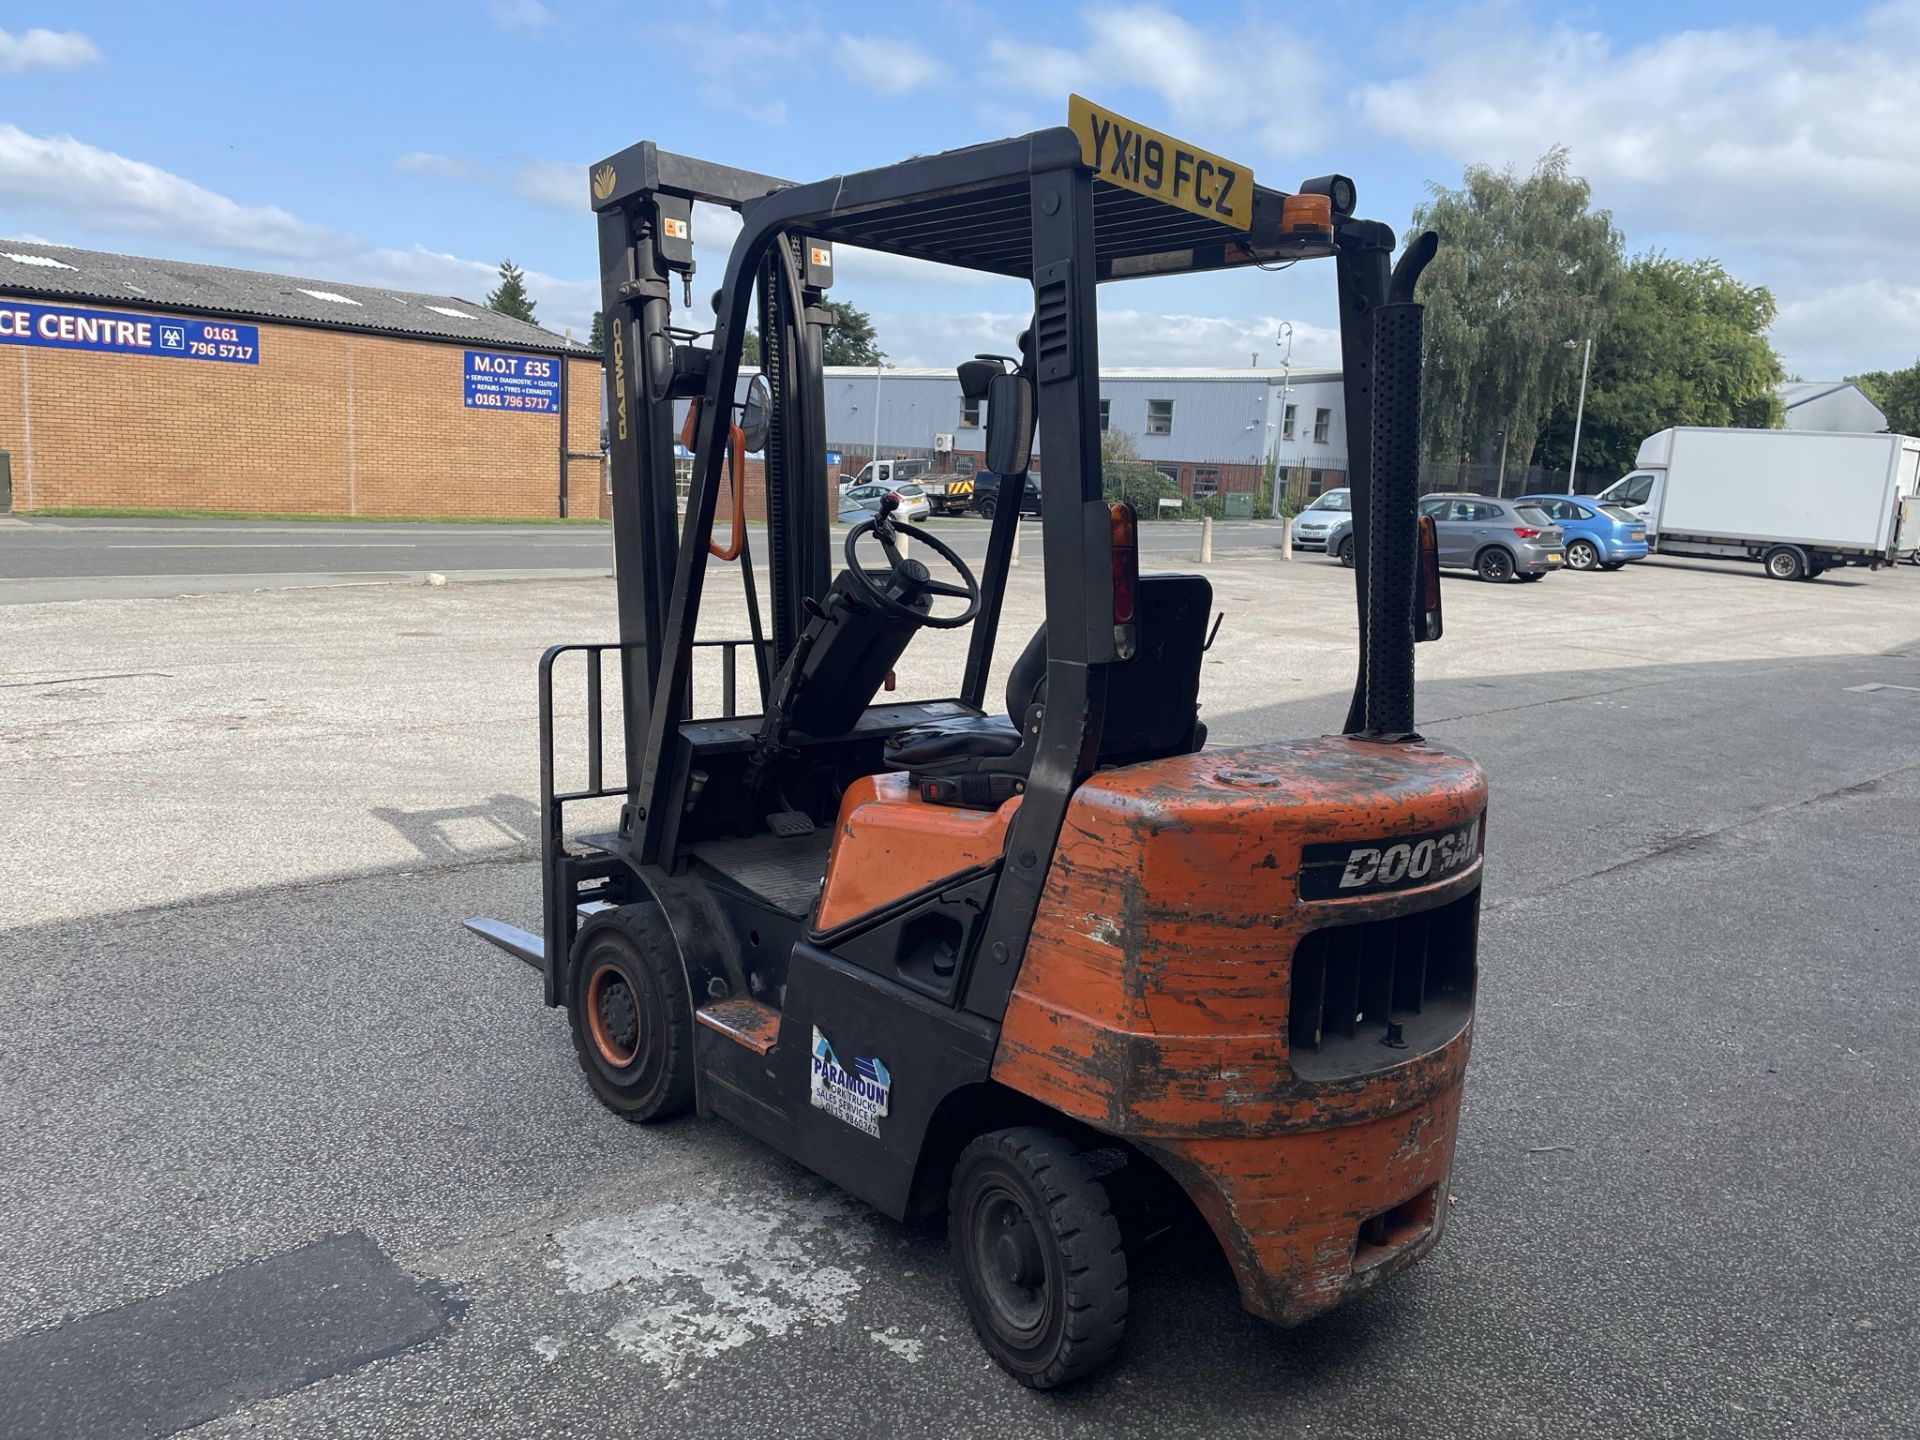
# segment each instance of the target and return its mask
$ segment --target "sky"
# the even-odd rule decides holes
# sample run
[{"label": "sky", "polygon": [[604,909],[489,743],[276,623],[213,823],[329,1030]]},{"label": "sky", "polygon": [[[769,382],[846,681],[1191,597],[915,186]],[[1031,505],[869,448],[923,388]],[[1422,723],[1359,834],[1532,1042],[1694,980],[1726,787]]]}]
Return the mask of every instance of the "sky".
[{"label": "sky", "polygon": [[[484,299],[503,256],[526,268],[541,322],[583,335],[598,301],[587,166],[637,141],[800,181],[1064,123],[1069,91],[1251,167],[1259,182],[1282,189],[1336,169],[1357,180],[1361,213],[1405,230],[1429,183],[1456,183],[1465,164],[1525,167],[1561,143],[1634,249],[1719,258],[1742,279],[1769,284],[1781,307],[1772,337],[1791,373],[1814,379],[1912,364],[1920,350],[1920,90],[1907,71],[1920,43],[1920,0],[1872,6],[1622,1],[1606,6],[1357,2],[1290,10],[1268,4],[788,3],[706,0],[657,5],[591,0],[415,0],[408,3],[0,3],[0,236]],[[1137,281],[1102,289],[1101,361],[1109,365],[1277,365],[1284,322],[1294,365],[1338,363],[1330,264],[1288,271]],[[834,296],[868,310],[893,363],[945,367],[980,350],[1009,350],[1031,301],[1017,283],[841,249]],[[700,296],[711,295],[738,222],[704,208],[695,216]]]}]

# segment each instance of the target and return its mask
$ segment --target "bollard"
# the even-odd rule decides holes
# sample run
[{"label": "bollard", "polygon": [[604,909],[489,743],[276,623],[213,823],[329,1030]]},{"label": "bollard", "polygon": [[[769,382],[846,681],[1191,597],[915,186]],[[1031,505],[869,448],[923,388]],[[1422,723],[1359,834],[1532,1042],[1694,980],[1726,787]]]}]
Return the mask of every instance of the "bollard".
[{"label": "bollard", "polygon": [[1020,563],[1020,551],[1021,529],[1018,516],[1015,516],[1014,529],[1009,562],[1010,567],[1018,567]]},{"label": "bollard", "polygon": [[1200,558],[1200,564],[1212,564],[1213,552],[1213,519],[1209,516],[1203,518],[1203,523]]},{"label": "bollard", "polygon": [[1282,560],[1291,561],[1293,557],[1293,547],[1291,535],[1291,517],[1282,517],[1282,527],[1283,533],[1280,547]]}]

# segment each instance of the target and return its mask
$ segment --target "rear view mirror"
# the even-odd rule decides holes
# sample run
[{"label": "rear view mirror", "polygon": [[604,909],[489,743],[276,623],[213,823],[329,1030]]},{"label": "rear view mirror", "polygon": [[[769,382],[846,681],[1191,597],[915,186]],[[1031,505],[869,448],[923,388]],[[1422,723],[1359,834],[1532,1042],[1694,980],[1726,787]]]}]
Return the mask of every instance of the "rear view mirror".
[{"label": "rear view mirror", "polygon": [[755,375],[750,381],[742,411],[741,426],[746,452],[756,454],[764,451],[770,431],[771,394],[768,383],[763,375]]},{"label": "rear view mirror", "polygon": [[1417,571],[1413,602],[1413,631],[1416,642],[1434,641],[1442,638],[1443,628],[1439,557],[1435,520],[1431,515],[1423,514],[1417,518]]},{"label": "rear view mirror", "polygon": [[1034,399],[1032,387],[1023,374],[1003,372],[989,380],[987,395],[989,409],[986,433],[987,468],[1001,475],[1024,474],[1030,465],[1034,428]]}]

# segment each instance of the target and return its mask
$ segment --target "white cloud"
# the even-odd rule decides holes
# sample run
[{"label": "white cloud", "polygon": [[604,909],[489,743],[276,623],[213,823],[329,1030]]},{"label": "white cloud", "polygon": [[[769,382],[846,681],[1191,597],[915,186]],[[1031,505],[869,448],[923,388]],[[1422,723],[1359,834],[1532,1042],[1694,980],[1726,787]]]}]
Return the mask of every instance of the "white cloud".
[{"label": "white cloud", "polygon": [[487,9],[495,27],[506,31],[543,29],[553,22],[554,16],[540,0],[492,0]]},{"label": "white cloud", "polygon": [[[367,246],[350,234],[302,220],[277,206],[243,204],[159,167],[110,152],[69,137],[39,137],[0,123],[0,207],[34,207],[88,235],[103,231],[158,241],[174,251],[208,250],[278,267],[296,267],[309,277],[460,296],[477,305],[497,281],[497,261],[475,260],[422,247]],[[599,305],[595,280],[570,280],[529,268],[525,278],[544,325],[585,335],[592,311]],[[592,275],[591,253],[583,254],[583,270]],[[44,243],[76,243],[71,236]]]},{"label": "white cloud", "polygon": [[[1171,314],[1102,305],[1099,321],[1100,361],[1103,367],[1244,366],[1256,351],[1262,365],[1273,366],[1280,362],[1275,340],[1282,317],[1262,315],[1205,316]],[[909,311],[887,311],[874,314],[877,338],[893,363],[906,367],[946,367],[979,352],[1011,353],[1019,334],[1031,322],[1028,313],[983,311],[954,315]],[[1295,368],[1339,364],[1338,330],[1295,321],[1292,358]]]},{"label": "white cloud", "polygon": [[1083,14],[1087,43],[1075,50],[998,36],[988,44],[989,73],[1019,74],[1026,92],[1064,96],[1069,90],[1107,98],[1130,88],[1156,95],[1168,108],[1175,124],[1194,127],[1195,143],[1225,146],[1222,134],[1245,137],[1267,152],[1290,155],[1314,144],[1319,132],[1316,78],[1323,68],[1311,45],[1297,33],[1275,22],[1250,18],[1233,29],[1205,30],[1179,15],[1152,5],[1095,6]]},{"label": "white cloud", "polygon": [[542,160],[525,163],[513,175],[513,189],[523,198],[543,207],[564,213],[585,215],[589,209],[588,166],[584,163]]},{"label": "white cloud", "polygon": [[[1540,30],[1510,6],[1496,5],[1445,18],[1422,38],[1419,69],[1401,78],[1361,87],[1353,97],[1363,117],[1385,136],[1465,162],[1527,164],[1553,143],[1567,143],[1575,171],[1593,180],[1597,204],[1613,209],[1631,239],[1684,236],[1690,248],[1736,261],[1748,279],[1772,279],[1795,259],[1868,268],[1865,284],[1891,294],[1909,275],[1920,212],[1920,89],[1896,81],[1888,65],[1920,43],[1920,4],[1899,0],[1845,24],[1793,36],[1764,25],[1684,30],[1628,47],[1565,22]],[[1781,288],[1781,345],[1792,368],[1811,364],[1787,345],[1788,338],[1814,335],[1818,293]],[[1866,351],[1890,342],[1904,312],[1892,303],[1858,311]]]},{"label": "white cloud", "polygon": [[1813,285],[1782,302],[1773,332],[1773,341],[1787,359],[1790,370],[1810,379],[1834,379],[1871,369],[1903,368],[1920,359],[1920,285],[1878,278],[1824,288]]},{"label": "white cloud", "polygon": [[85,35],[75,31],[57,32],[43,28],[34,28],[17,35],[0,29],[0,71],[15,73],[37,69],[70,69],[97,62],[103,58],[99,48]]},{"label": "white cloud", "polygon": [[159,236],[252,254],[282,257],[314,256],[335,249],[343,238],[322,226],[310,224],[273,205],[245,205],[152,165],[106,151],[69,136],[38,137],[9,124],[0,124],[0,198],[17,205],[35,206],[82,225],[106,225],[130,233]]},{"label": "white cloud", "polygon": [[911,43],[874,36],[848,36],[841,37],[837,49],[855,90],[889,95],[905,93],[940,78],[946,69],[939,61]]},{"label": "white cloud", "polygon": [[415,151],[396,156],[392,162],[392,168],[399,172],[448,178],[470,178],[479,172],[472,163],[458,158],[430,152]]}]

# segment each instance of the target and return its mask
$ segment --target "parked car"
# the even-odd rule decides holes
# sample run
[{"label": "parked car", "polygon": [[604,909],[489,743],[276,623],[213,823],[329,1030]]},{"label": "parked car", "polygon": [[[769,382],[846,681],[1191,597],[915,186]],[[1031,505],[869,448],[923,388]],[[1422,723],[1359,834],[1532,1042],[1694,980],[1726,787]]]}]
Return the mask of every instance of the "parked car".
[{"label": "parked car", "polygon": [[[1534,505],[1477,495],[1436,494],[1422,497],[1419,511],[1435,518],[1440,564],[1446,568],[1473,570],[1484,580],[1500,584],[1511,579],[1535,580],[1564,564],[1563,533],[1547,514]],[[1351,569],[1356,560],[1351,515],[1328,533],[1329,554]]]},{"label": "parked car", "polygon": [[[985,518],[991,518],[997,510],[1001,477],[997,473],[985,469],[976,471],[970,509]],[[1041,508],[1042,482],[1040,473],[1029,471],[1021,505],[1021,513],[1039,516]]]},{"label": "parked car", "polygon": [[1629,562],[1644,559],[1649,554],[1645,521],[1628,509],[1607,505],[1589,496],[1537,495],[1520,497],[1515,503],[1537,507],[1558,525],[1565,535],[1566,568],[1573,570],[1617,570]]},{"label": "parked car", "polygon": [[846,487],[840,494],[840,511],[843,518],[856,509],[870,515],[879,513],[882,499],[890,492],[900,495],[901,504],[896,514],[900,519],[914,523],[926,521],[931,513],[931,506],[925,493],[918,484],[902,483],[897,485],[875,484],[862,484]]},{"label": "parked car", "polygon": [[1292,542],[1295,549],[1326,550],[1330,532],[1351,515],[1350,489],[1342,487],[1324,492],[1292,520]]}]

